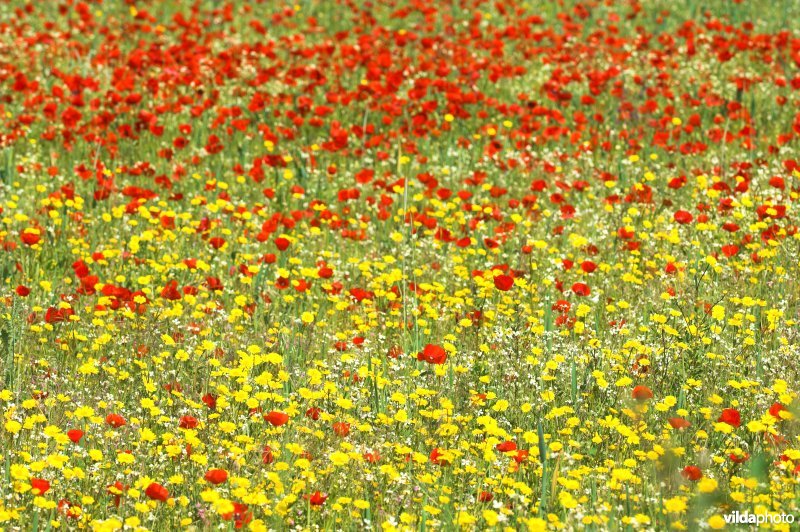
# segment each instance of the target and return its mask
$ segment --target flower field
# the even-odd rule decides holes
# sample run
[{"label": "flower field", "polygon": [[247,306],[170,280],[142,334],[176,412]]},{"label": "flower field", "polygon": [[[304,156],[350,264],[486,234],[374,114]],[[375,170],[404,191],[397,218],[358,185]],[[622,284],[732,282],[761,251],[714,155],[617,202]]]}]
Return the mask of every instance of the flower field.
[{"label": "flower field", "polygon": [[793,531],[800,514],[800,153],[800,3],[740,0],[452,0],[147,1],[143,0],[0,0],[0,439],[0,528],[8,530],[618,530],[725,530],[733,513],[778,516],[767,527]]}]

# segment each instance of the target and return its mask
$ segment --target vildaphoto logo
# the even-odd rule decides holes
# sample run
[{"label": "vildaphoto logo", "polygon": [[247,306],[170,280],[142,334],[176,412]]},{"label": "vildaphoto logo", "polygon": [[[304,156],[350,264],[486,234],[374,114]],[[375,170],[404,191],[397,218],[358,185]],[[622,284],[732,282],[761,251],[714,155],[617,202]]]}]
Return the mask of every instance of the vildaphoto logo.
[{"label": "vildaphoto logo", "polygon": [[755,513],[734,511],[723,516],[727,524],[754,524],[758,525],[763,524],[791,524],[795,522],[795,515],[791,514],[773,513]]}]

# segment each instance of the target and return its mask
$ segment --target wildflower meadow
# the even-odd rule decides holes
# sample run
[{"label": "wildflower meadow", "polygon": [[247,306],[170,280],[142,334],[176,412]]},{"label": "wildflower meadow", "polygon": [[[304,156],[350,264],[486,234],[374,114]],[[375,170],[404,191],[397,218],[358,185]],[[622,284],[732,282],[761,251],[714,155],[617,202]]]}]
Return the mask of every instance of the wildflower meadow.
[{"label": "wildflower meadow", "polygon": [[800,2],[784,0],[0,0],[0,528],[4,530],[477,530],[722,530],[756,526],[786,531],[800,528],[800,153]]}]

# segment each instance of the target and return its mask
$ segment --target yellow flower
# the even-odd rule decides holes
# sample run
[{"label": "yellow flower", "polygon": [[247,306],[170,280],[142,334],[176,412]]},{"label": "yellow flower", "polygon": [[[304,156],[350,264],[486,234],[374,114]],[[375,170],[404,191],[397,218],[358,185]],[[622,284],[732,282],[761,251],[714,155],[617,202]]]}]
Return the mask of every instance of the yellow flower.
[{"label": "yellow flower", "polygon": [[114,532],[123,528],[123,523],[119,520],[115,518],[108,518],[110,519],[92,521],[91,525],[93,530],[96,532]]},{"label": "yellow flower", "polygon": [[664,501],[664,506],[665,510],[669,513],[681,513],[685,511],[687,507],[686,498],[678,496],[668,499]]},{"label": "yellow flower", "polygon": [[230,422],[224,421],[220,422],[218,426],[219,430],[226,434],[230,434],[234,432],[236,429],[236,424]]},{"label": "yellow flower", "polygon": [[12,477],[16,480],[27,480],[30,476],[28,469],[24,465],[18,464],[13,464],[10,468],[10,472]]},{"label": "yellow flower", "polygon": [[334,465],[338,466],[342,466],[347,464],[350,460],[349,456],[345,453],[338,451],[330,453],[329,458]]},{"label": "yellow flower", "polygon": [[47,464],[51,467],[58,469],[62,469],[69,459],[66,455],[49,455],[46,459]]},{"label": "yellow flower", "polygon": [[559,494],[559,502],[564,508],[568,509],[572,509],[577,508],[578,502],[569,492],[565,491],[561,491]]},{"label": "yellow flower", "polygon": [[766,430],[766,426],[764,424],[759,421],[755,420],[751,421],[747,424],[747,429],[751,432],[755,433],[760,432]]},{"label": "yellow flower", "polygon": [[713,479],[708,477],[703,477],[698,483],[698,490],[702,493],[711,493],[716,490],[718,485],[717,481]]},{"label": "yellow flower", "polygon": [[489,527],[493,527],[497,524],[499,520],[499,516],[495,511],[486,509],[481,513],[486,523]]},{"label": "yellow flower", "polygon": [[336,400],[336,405],[343,409],[348,410],[353,408],[353,403],[350,399],[340,398]]},{"label": "yellow flower", "polygon": [[229,514],[234,512],[235,508],[233,504],[230,500],[220,498],[214,502],[214,507],[216,512],[221,515]]},{"label": "yellow flower", "polygon": [[547,523],[544,519],[538,518],[534,518],[526,520],[525,522],[528,532],[545,532],[548,528]]},{"label": "yellow flower", "polygon": [[93,408],[88,406],[84,406],[77,408],[74,412],[75,417],[79,419],[89,418],[95,415],[95,412]]},{"label": "yellow flower", "polygon": [[714,429],[716,432],[720,432],[724,434],[729,434],[733,432],[734,428],[730,425],[727,423],[717,422],[719,423],[714,423]]},{"label": "yellow flower", "polygon": [[117,461],[119,464],[130,465],[135,463],[135,457],[129,453],[121,452],[117,454]]},{"label": "yellow flower", "polygon": [[462,511],[458,513],[455,521],[457,525],[464,527],[468,527],[476,523],[477,519],[473,516],[467,512]]},{"label": "yellow flower", "polygon": [[717,514],[708,519],[707,523],[710,528],[714,530],[720,530],[725,528],[726,522],[724,517]]},{"label": "yellow flower", "polygon": [[619,468],[612,470],[612,478],[613,478],[621,482],[625,482],[633,478],[632,472],[628,469]]},{"label": "yellow flower", "polygon": [[17,421],[12,419],[5,422],[5,430],[11,434],[15,434],[19,433],[22,428],[22,424]]},{"label": "yellow flower", "polygon": [[498,400],[492,408],[492,410],[499,412],[502,412],[508,409],[509,405],[508,401],[501,399],[502,400]]}]

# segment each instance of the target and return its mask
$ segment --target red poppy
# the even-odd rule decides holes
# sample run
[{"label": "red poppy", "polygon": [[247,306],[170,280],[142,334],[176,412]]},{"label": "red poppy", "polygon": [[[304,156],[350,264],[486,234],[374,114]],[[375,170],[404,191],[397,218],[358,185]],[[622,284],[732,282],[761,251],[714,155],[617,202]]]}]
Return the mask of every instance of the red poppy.
[{"label": "red poppy", "polygon": [[312,494],[303,495],[305,499],[307,499],[312,506],[319,506],[323,505],[328,497],[328,494],[323,494],[317,491]]},{"label": "red poppy", "polygon": [[284,251],[289,247],[290,243],[291,242],[287,239],[282,237],[279,237],[274,240],[275,244],[279,251]]},{"label": "red poppy", "polygon": [[581,268],[584,272],[588,274],[592,273],[597,269],[597,265],[593,262],[588,260],[581,262]]},{"label": "red poppy", "polygon": [[684,468],[681,473],[683,477],[690,481],[698,481],[703,477],[703,473],[699,467],[693,465],[689,465]]},{"label": "red poppy", "polygon": [[487,503],[492,501],[494,497],[492,493],[487,491],[481,491],[481,492],[478,497],[478,501],[483,503]]},{"label": "red poppy", "polygon": [[563,313],[568,313],[571,308],[571,304],[565,300],[559,300],[551,306],[551,310]]},{"label": "red poppy", "polygon": [[678,430],[687,428],[691,426],[690,422],[682,418],[678,417],[671,417],[668,421],[671,427]]},{"label": "red poppy", "polygon": [[30,483],[31,487],[35,495],[43,495],[49,491],[50,487],[49,481],[43,479],[37,478],[31,478]]},{"label": "red poppy", "polygon": [[206,393],[201,399],[204,404],[211,410],[215,410],[216,406],[216,403],[217,397],[209,393]]},{"label": "red poppy", "polygon": [[677,223],[682,224],[687,224],[692,222],[693,218],[692,214],[684,210],[680,210],[674,213],[674,219]]},{"label": "red poppy", "polygon": [[189,415],[185,415],[180,418],[179,423],[179,428],[186,429],[194,429],[198,426],[199,422],[197,419]]},{"label": "red poppy", "polygon": [[628,228],[622,227],[618,230],[618,232],[617,233],[619,237],[625,240],[631,239],[635,236],[635,232],[627,229]]},{"label": "red poppy", "polygon": [[769,414],[773,417],[781,419],[780,412],[787,410],[785,406],[778,402],[775,402],[769,409]]},{"label": "red poppy", "polygon": [[71,503],[71,502],[65,499],[60,499],[57,505],[57,512],[69,518],[78,519],[81,515],[81,508],[79,505]]},{"label": "red poppy", "polygon": [[498,451],[503,453],[517,450],[517,446],[515,442],[511,441],[506,441],[496,445],[495,448]]},{"label": "red poppy", "polygon": [[750,455],[748,453],[744,453],[740,455],[739,455],[732,453],[728,455],[731,461],[737,464],[740,464],[745,462],[749,459]]},{"label": "red poppy", "polygon": [[18,296],[23,297],[27,297],[30,293],[30,289],[27,287],[23,285],[18,285],[15,290]]},{"label": "red poppy", "polygon": [[502,274],[494,277],[494,284],[497,289],[503,291],[507,291],[511,289],[514,285],[514,279],[510,276]]},{"label": "red poppy", "polygon": [[376,451],[374,452],[368,452],[363,454],[363,457],[365,461],[372,464],[377,463],[379,462],[381,458],[380,454]]},{"label": "red poppy", "polygon": [[276,427],[282,426],[288,422],[289,418],[288,414],[278,411],[271,411],[263,417],[267,422]]},{"label": "red poppy", "polygon": [[403,350],[402,347],[395,345],[388,349],[387,356],[394,359],[398,358],[399,356],[403,354]]},{"label": "red poppy", "polygon": [[572,292],[579,296],[583,297],[591,295],[591,289],[586,283],[577,282],[572,285]]},{"label": "red poppy", "polygon": [[438,448],[434,448],[431,452],[429,456],[430,462],[440,466],[446,466],[450,464],[449,461],[440,457],[444,454],[440,452]]},{"label": "red poppy", "polygon": [[67,435],[70,440],[74,443],[77,444],[83,438],[84,434],[83,430],[77,429],[72,429],[68,431],[67,430]]},{"label": "red poppy", "polygon": [[638,401],[645,401],[653,398],[653,393],[650,388],[644,385],[638,385],[633,388],[632,394],[632,398]]},{"label": "red poppy", "polygon": [[114,500],[114,506],[119,507],[120,502],[122,493],[128,489],[128,485],[124,485],[118,481],[111,485],[107,487],[107,493],[113,496]]},{"label": "red poppy", "polygon": [[311,407],[306,411],[305,416],[315,421],[319,419],[321,412],[320,408],[315,407]]},{"label": "red poppy", "polygon": [[165,502],[169,499],[169,491],[165,487],[158,483],[152,482],[146,487],[145,494],[149,499]]},{"label": "red poppy", "polygon": [[728,232],[735,232],[739,230],[740,228],[738,225],[732,222],[727,222],[722,225],[722,229]]},{"label": "red poppy", "polygon": [[350,431],[350,424],[345,422],[337,422],[333,424],[333,430],[335,434],[339,436],[344,437],[348,435]]},{"label": "red poppy", "polygon": [[783,190],[785,187],[785,181],[782,177],[778,176],[773,176],[769,181],[770,186],[771,186],[775,188]]},{"label": "red poppy", "polygon": [[271,464],[274,460],[274,456],[272,450],[270,446],[266,445],[262,450],[262,464]]},{"label": "red poppy", "polygon": [[209,290],[214,291],[221,291],[225,289],[220,279],[216,277],[206,277],[206,285]]},{"label": "red poppy", "polygon": [[111,413],[105,418],[105,422],[112,427],[119,428],[125,426],[127,422],[126,422],[125,418],[118,414]]},{"label": "red poppy", "polygon": [[226,470],[220,469],[210,469],[204,474],[204,479],[212,484],[216,485],[224,483],[228,479],[228,474]]},{"label": "red poppy", "polygon": [[431,364],[444,364],[447,358],[447,355],[444,349],[440,346],[432,344],[428,344],[424,347],[423,351],[417,354],[417,358],[418,360],[427,362]]},{"label": "red poppy", "polygon": [[247,524],[252,521],[253,513],[249,511],[249,507],[245,504],[237,502],[233,502],[233,511],[225,514],[221,514],[222,519],[227,521],[234,520],[234,529],[241,529]]},{"label": "red poppy", "polygon": [[24,230],[20,235],[20,239],[25,245],[32,246],[36,244],[41,241],[41,235],[28,230]]},{"label": "red poppy", "polygon": [[224,246],[226,242],[224,238],[218,237],[211,237],[213,238],[209,239],[209,243],[213,248],[218,250]]},{"label": "red poppy", "polygon": [[741,424],[741,418],[740,414],[736,409],[730,408],[725,408],[722,412],[717,421],[720,422],[725,423],[737,429]]},{"label": "red poppy", "polygon": [[169,300],[177,300],[181,299],[181,292],[177,288],[177,281],[171,280],[165,286],[162,290],[160,294],[162,298]]},{"label": "red poppy", "polygon": [[49,307],[45,314],[45,321],[48,323],[60,323],[69,320],[69,317],[74,314],[74,310],[71,308],[56,309],[55,307]]}]

